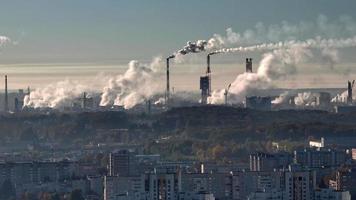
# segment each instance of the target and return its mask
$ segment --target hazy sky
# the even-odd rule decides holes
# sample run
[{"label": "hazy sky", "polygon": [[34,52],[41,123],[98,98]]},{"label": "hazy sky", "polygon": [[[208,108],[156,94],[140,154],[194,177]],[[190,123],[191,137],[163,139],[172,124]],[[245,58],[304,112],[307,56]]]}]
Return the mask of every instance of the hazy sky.
[{"label": "hazy sky", "polygon": [[356,1],[352,0],[270,0],[266,1],[256,0],[181,0],[177,1],[169,0],[37,0],[1,0],[0,13],[0,35],[5,35],[19,41],[19,45],[4,49],[0,58],[4,62],[86,62],[120,60],[127,61],[133,59],[149,59],[156,54],[167,54],[184,45],[186,41],[211,37],[215,33],[224,33],[225,29],[230,27],[239,32],[254,27],[256,23],[261,22],[267,25],[272,24],[279,24],[285,20],[291,23],[297,23],[301,21],[314,21],[321,14],[326,15],[331,21],[343,15],[347,15],[356,18]]},{"label": "hazy sky", "polygon": [[[16,87],[32,83],[36,86],[41,84],[74,76],[88,78],[102,71],[110,73],[118,64],[123,64],[135,59],[146,61],[157,55],[168,55],[183,46],[188,40],[209,39],[214,33],[225,34],[226,28],[231,27],[237,32],[242,32],[247,29],[254,28],[257,23],[261,22],[267,26],[287,21],[292,24],[297,24],[303,21],[307,22],[316,20],[321,14],[327,17],[329,21],[336,21],[344,15],[356,20],[356,0],[350,0],[218,0],[86,0],[0,0],[0,34],[10,37],[18,45],[8,45],[1,48],[0,61],[0,73],[11,73],[19,78]],[[88,72],[84,73],[85,69],[69,63],[83,63],[79,66],[94,65]],[[96,68],[94,63],[109,63],[109,66]],[[50,63],[68,63],[64,69],[61,65],[54,65]],[[41,63],[45,65],[26,65],[30,63]],[[29,83],[22,83],[27,79]],[[198,81],[191,80],[192,84]],[[220,73],[226,73],[222,69]]]}]

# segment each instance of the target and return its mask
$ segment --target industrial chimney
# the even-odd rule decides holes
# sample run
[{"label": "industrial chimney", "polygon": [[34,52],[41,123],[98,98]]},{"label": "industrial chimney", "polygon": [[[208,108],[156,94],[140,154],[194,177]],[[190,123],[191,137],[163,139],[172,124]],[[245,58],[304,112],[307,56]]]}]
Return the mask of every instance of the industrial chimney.
[{"label": "industrial chimney", "polygon": [[148,99],[146,103],[147,105],[147,114],[150,115],[151,115],[151,108],[152,106],[151,99]]},{"label": "industrial chimney", "polygon": [[348,81],[348,87],[347,91],[348,93],[347,100],[347,104],[351,104],[349,105],[353,104],[353,100],[352,95],[353,97],[352,91],[353,93],[353,88],[355,81],[354,79],[351,83],[351,81]]},{"label": "industrial chimney", "polygon": [[209,80],[208,94],[206,95],[210,96],[211,94],[211,75],[210,60],[210,54],[208,54],[207,57],[207,69],[206,74]]},{"label": "industrial chimney", "polygon": [[200,77],[200,81],[201,99],[201,104],[207,104],[207,100],[208,98],[211,94],[211,77],[210,60],[210,55],[212,54],[208,54],[207,57],[207,64],[206,75]]},{"label": "industrial chimney", "polygon": [[4,107],[4,111],[7,112],[9,111],[8,102],[8,90],[7,79],[7,75],[5,75],[5,94]]},{"label": "industrial chimney", "polygon": [[231,82],[225,90],[224,93],[225,105],[228,105],[228,93],[231,86]]},{"label": "industrial chimney", "polygon": [[82,108],[85,110],[86,109],[87,101],[87,94],[85,91],[83,94],[82,104]]},{"label": "industrial chimney", "polygon": [[174,58],[174,55],[172,55],[167,58],[166,59],[166,87],[165,102],[167,106],[168,106],[170,98],[170,86],[169,71],[169,60],[172,58]]},{"label": "industrial chimney", "polygon": [[246,58],[246,72],[248,73],[252,73],[252,58]]}]

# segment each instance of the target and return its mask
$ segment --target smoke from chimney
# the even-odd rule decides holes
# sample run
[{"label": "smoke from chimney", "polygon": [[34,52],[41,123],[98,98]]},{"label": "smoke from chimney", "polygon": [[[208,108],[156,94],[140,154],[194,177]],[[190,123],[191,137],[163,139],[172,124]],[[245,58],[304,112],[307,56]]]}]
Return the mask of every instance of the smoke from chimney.
[{"label": "smoke from chimney", "polygon": [[162,59],[156,56],[150,64],[142,64],[137,61],[130,61],[128,70],[124,74],[110,79],[107,84],[104,88],[102,93],[100,105],[103,106],[115,105],[122,106],[126,109],[132,108],[134,106],[140,103],[143,103],[146,99],[150,99],[152,96],[160,93],[163,94],[164,90],[163,84],[159,80],[163,77],[163,72]]},{"label": "smoke from chimney", "polygon": [[6,44],[11,42],[10,38],[5,36],[1,36],[0,34],[0,47]]},{"label": "smoke from chimney", "polygon": [[66,107],[70,107],[74,100],[82,97],[84,91],[92,91],[91,85],[87,84],[83,84],[77,81],[66,80],[55,83],[51,84],[41,88],[37,88],[24,97],[24,107],[41,108],[49,108],[62,109]]},{"label": "smoke from chimney", "polygon": [[[230,93],[230,101],[233,103],[240,103],[244,101],[246,95],[252,95],[255,90],[260,89],[266,89],[272,87],[272,82],[278,79],[283,76],[294,73],[296,72],[295,65],[304,61],[311,57],[311,53],[308,49],[297,46],[289,49],[283,49],[275,50],[269,53],[265,53],[257,69],[256,73],[247,73],[239,74],[236,78],[231,84]],[[209,103],[214,104],[224,104],[224,89],[213,91],[212,95],[209,99]]]}]

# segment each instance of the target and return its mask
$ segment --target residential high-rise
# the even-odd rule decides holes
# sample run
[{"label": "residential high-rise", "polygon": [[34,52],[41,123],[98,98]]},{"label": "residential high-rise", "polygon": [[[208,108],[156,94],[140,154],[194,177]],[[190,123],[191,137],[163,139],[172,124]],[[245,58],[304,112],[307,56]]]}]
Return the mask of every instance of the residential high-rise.
[{"label": "residential high-rise", "polygon": [[109,158],[109,175],[112,176],[126,176],[135,175],[137,169],[135,160],[134,153],[126,149],[122,150],[120,150],[113,152],[110,153]]}]

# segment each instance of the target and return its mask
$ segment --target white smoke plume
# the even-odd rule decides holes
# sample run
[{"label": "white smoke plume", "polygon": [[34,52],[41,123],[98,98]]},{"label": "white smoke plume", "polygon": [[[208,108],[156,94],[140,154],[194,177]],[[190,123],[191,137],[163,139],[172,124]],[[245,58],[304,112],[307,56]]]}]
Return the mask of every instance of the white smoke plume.
[{"label": "white smoke plume", "polygon": [[[345,103],[347,102],[348,92],[347,90],[341,93],[342,94],[337,94],[336,96],[332,98],[331,102],[338,103]],[[353,95],[353,99],[355,99],[355,95]]]},{"label": "white smoke plume", "polygon": [[165,104],[165,99],[162,97],[160,98],[153,103],[156,105],[161,105]]},{"label": "white smoke plume", "polygon": [[[253,94],[255,90],[260,89],[266,89],[272,87],[273,80],[275,80],[287,75],[292,74],[296,72],[296,64],[303,62],[307,60],[313,56],[310,50],[301,46],[295,46],[288,49],[278,49],[273,51],[269,53],[265,53],[260,63],[256,73],[245,73],[238,75],[236,79],[231,83],[231,87],[229,92],[230,98],[228,99],[234,103],[239,103],[243,102],[244,98],[249,95]],[[215,90],[209,98],[208,102],[212,104],[220,104],[224,102],[224,90]]]},{"label": "white smoke plume", "polygon": [[323,65],[328,67],[330,69],[334,69],[334,65],[339,62],[339,51],[337,49],[331,48],[324,48],[321,53],[321,57]]},{"label": "white smoke plume", "polygon": [[198,40],[195,42],[188,41],[186,45],[181,49],[169,56],[167,59],[171,59],[174,58],[175,62],[179,63],[184,61],[183,57],[184,55],[192,53],[199,53],[205,51],[207,46],[207,42],[204,40]]},{"label": "white smoke plume", "polygon": [[11,39],[9,37],[3,36],[0,35],[0,47],[6,44],[11,42]]},{"label": "white smoke plume", "polygon": [[286,91],[284,92],[277,97],[273,100],[270,102],[273,104],[281,104],[288,103],[289,99],[290,101],[291,95],[288,91]]},{"label": "white smoke plume", "polygon": [[[260,22],[256,24],[254,28],[246,30],[242,32],[236,32],[231,28],[227,28],[225,35],[215,34],[209,40],[199,40],[195,42],[187,42],[187,45],[172,55],[172,59],[174,56],[176,62],[184,62],[183,55],[208,51],[212,52],[212,54],[219,53],[252,51],[271,50],[282,48],[288,48],[293,45],[309,46],[311,48],[316,48],[333,49],[334,53],[337,52],[334,48],[340,48],[348,46],[353,47],[355,46],[356,28],[356,24],[352,18],[348,16],[342,16],[335,20],[329,20],[325,15],[319,15],[317,19],[309,22],[304,21],[294,24],[283,20],[280,24],[275,24],[267,26]],[[328,65],[332,67],[333,63],[334,55],[330,55],[331,52],[323,55]],[[320,41],[320,38],[349,38],[342,41],[333,39]],[[301,38],[316,38],[314,39],[305,40]],[[236,48],[229,48],[232,46],[241,46]],[[300,42],[301,39],[306,42]],[[346,43],[351,42],[351,44]]]},{"label": "white smoke plume", "polygon": [[305,92],[301,93],[298,93],[294,99],[294,101],[296,106],[316,106],[316,100],[318,95],[314,93],[310,92]]},{"label": "white smoke plume", "polygon": [[342,16],[335,20],[331,21],[325,15],[321,15],[314,21],[306,22],[304,21],[294,24],[284,21],[279,24],[275,24],[267,26],[262,23],[257,23],[253,29],[248,29],[242,32],[234,32],[232,28],[226,29],[226,35],[215,34],[212,38],[207,41],[207,49],[218,49],[226,47],[239,45],[240,46],[249,46],[253,44],[266,43],[295,40],[305,38],[314,38],[318,36],[325,38],[346,38],[356,36],[356,24],[352,18],[347,16]]},{"label": "white smoke plume", "polygon": [[161,85],[159,80],[163,77],[162,59],[160,57],[156,57],[149,65],[142,64],[137,61],[130,61],[128,70],[124,74],[114,77],[109,80],[107,84],[104,88],[102,93],[100,105],[103,106],[109,106],[113,105],[124,106],[125,109],[129,109],[136,105],[145,101],[145,100],[150,98],[154,95],[164,92],[164,88],[162,83]]},{"label": "white smoke plume", "polygon": [[330,49],[337,50],[335,49],[351,47],[356,47],[356,36],[348,38],[336,38],[324,39],[320,37],[316,37],[315,39],[310,39],[303,41],[299,41],[293,40],[281,42],[273,43],[266,43],[255,45],[245,47],[243,46],[231,48],[224,48],[211,52],[210,54],[228,53],[239,52],[250,52],[272,50],[284,48],[292,48],[297,47],[304,48],[323,49],[323,54],[326,55],[334,54],[333,57],[337,57],[336,52],[330,52]]},{"label": "white smoke plume", "polygon": [[78,81],[64,80],[66,81],[62,81],[52,84],[48,85],[42,88],[38,88],[33,91],[28,95],[25,96],[24,101],[24,107],[41,108],[49,108],[62,109],[66,107],[71,107],[74,100],[82,96],[84,91],[88,92],[92,91],[89,85],[79,83]]},{"label": "white smoke plume", "polygon": [[82,97],[84,92],[89,94],[96,92],[93,88],[95,88],[94,83],[99,85],[99,87],[103,88],[100,105],[105,106],[109,106],[118,105],[123,106],[127,109],[131,108],[137,104],[143,102],[154,95],[163,91],[162,84],[159,84],[159,80],[162,74],[161,65],[161,58],[157,57],[148,65],[141,64],[136,61],[131,61],[127,70],[123,75],[119,75],[115,77],[102,77],[98,76],[96,79],[102,79],[109,80],[108,82],[102,83],[102,81],[98,80],[91,83],[85,83],[77,81],[67,80],[47,85],[47,86],[36,89],[24,97],[24,107],[41,108],[52,108],[60,110],[67,107],[71,107],[74,102]]}]

